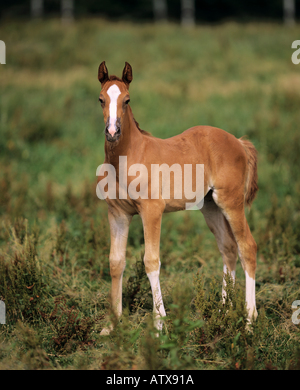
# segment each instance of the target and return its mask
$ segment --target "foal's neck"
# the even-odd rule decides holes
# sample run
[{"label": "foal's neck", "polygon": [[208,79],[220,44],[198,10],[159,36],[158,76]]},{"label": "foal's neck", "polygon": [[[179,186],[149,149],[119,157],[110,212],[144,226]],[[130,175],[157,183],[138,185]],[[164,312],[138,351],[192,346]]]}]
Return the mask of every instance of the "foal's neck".
[{"label": "foal's neck", "polygon": [[138,128],[134,119],[130,106],[127,106],[122,125],[121,130],[121,135],[118,141],[114,142],[110,142],[105,139],[105,158],[106,162],[111,164],[117,167],[119,162],[119,156],[128,156],[142,141],[143,135]]}]

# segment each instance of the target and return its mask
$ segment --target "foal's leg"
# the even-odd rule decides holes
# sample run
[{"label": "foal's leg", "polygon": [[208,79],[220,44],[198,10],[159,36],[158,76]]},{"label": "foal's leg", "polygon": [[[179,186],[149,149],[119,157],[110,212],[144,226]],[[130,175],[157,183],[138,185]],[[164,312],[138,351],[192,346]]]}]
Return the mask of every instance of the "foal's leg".
[{"label": "foal's leg", "polygon": [[[109,257],[110,267],[110,272],[112,280],[111,295],[111,303],[112,309],[116,316],[120,317],[122,313],[122,279],[126,261],[126,249],[129,227],[132,217],[132,216],[119,212],[118,210],[109,208],[108,212],[108,216],[110,227],[111,244]],[[101,331],[101,335],[108,335],[112,329],[111,324],[109,328],[105,328]]]},{"label": "foal's leg", "polygon": [[150,282],[152,292],[153,300],[154,325],[158,330],[162,330],[163,322],[159,319],[166,316],[161,291],[159,279],[160,267],[160,258],[159,254],[161,225],[162,213],[160,205],[153,202],[147,202],[147,206],[144,206],[141,215],[144,229],[145,247],[145,253],[144,257],[145,269]]},{"label": "foal's leg", "polygon": [[235,279],[235,272],[238,252],[237,245],[236,241],[233,235],[232,231],[228,222],[222,213],[221,209],[217,206],[212,197],[210,192],[205,198],[203,207],[202,207],[201,211],[203,214],[207,224],[209,228],[215,236],[219,250],[222,256],[223,262],[223,278],[222,293],[223,301],[225,304],[226,294],[226,284],[225,275],[229,272],[234,283]]},{"label": "foal's leg", "polygon": [[257,316],[255,294],[255,281],[256,261],[257,245],[251,233],[245,216],[244,207],[244,193],[238,193],[237,192],[233,200],[225,190],[218,190],[213,192],[213,197],[215,201],[221,208],[223,213],[228,221],[238,246],[238,251],[245,274],[246,282],[246,303],[248,311],[248,319],[250,323],[254,317],[255,320]]}]

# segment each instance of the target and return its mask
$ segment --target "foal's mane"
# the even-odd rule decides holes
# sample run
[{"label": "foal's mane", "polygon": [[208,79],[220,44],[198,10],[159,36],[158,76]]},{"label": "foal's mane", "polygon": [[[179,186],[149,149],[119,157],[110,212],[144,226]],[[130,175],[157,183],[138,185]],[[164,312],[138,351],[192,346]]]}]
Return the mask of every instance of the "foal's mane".
[{"label": "foal's mane", "polygon": [[[152,137],[152,134],[151,133],[141,129],[139,125],[139,124],[134,117],[130,106],[130,110],[134,121],[136,126],[140,132],[144,135]],[[112,75],[110,76],[108,81],[114,81],[114,80],[122,82],[124,81],[118,77],[114,75]]]},{"label": "foal's mane", "polygon": [[139,124],[133,116],[133,119],[135,123],[135,124],[138,129],[142,134],[147,136],[152,137],[152,134],[151,133],[141,129],[139,126]]}]

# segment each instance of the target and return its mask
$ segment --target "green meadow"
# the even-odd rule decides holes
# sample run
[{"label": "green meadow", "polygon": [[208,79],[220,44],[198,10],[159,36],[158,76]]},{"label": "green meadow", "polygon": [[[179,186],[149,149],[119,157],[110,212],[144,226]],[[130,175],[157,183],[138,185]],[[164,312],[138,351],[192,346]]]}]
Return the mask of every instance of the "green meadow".
[{"label": "green meadow", "polygon": [[[39,22],[3,22],[0,27],[0,39],[6,42],[6,64],[0,66],[0,297],[6,303],[6,325],[0,325],[0,369],[300,369],[300,325],[292,321],[292,303],[300,297],[300,65],[293,65],[291,43],[300,37],[300,26],[289,29],[278,24],[266,23],[203,25],[187,31],[174,23],[166,25],[114,23],[99,19],[76,21],[73,25],[63,26],[58,19]],[[98,98],[101,87],[97,79],[98,65],[105,60],[110,74],[120,76],[126,60],[132,65],[134,79],[130,86],[131,108],[141,128],[160,138],[168,138],[198,124],[220,127],[238,137],[246,135],[258,149],[259,191],[251,209],[245,212],[258,247],[256,288],[258,317],[250,331],[245,330],[245,277],[239,261],[237,267],[237,277],[235,287],[228,281],[228,294],[232,301],[221,304],[222,260],[215,240],[200,212],[188,211],[165,215],[162,223],[161,246],[161,285],[167,316],[162,334],[156,338],[152,323],[152,299],[150,287],[142,262],[144,247],[142,224],[138,216],[133,217],[128,240],[127,263],[123,281],[123,315],[120,321],[110,317],[109,232],[106,204],[96,197],[96,169],[104,161],[104,123]],[[108,337],[99,336],[109,320],[115,322],[115,329]]]}]

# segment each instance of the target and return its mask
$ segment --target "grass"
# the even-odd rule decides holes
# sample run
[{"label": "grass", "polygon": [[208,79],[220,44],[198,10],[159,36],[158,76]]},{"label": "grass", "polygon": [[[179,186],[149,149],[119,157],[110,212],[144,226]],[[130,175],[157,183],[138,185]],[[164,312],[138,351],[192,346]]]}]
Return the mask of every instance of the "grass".
[{"label": "grass", "polygon": [[[81,20],[66,28],[55,19],[44,22],[8,22],[0,26],[1,39],[6,42],[7,64],[0,67],[0,167],[0,296],[7,306],[7,325],[0,325],[0,369],[300,369],[300,327],[292,322],[292,303],[300,298],[300,179],[299,168],[300,79],[299,68],[291,62],[291,44],[299,35],[299,26],[289,30],[278,24],[241,24],[230,23],[214,26],[199,26],[192,30],[185,30],[176,25],[112,23],[102,20]],[[152,300],[150,287],[142,262],[144,245],[141,221],[135,216],[130,228],[123,286],[124,314],[109,337],[100,337],[100,332],[109,320],[109,229],[105,204],[95,196],[96,167],[104,161],[103,119],[98,101],[100,86],[97,80],[97,67],[105,59],[110,73],[120,75],[126,60],[132,64],[134,80],[130,87],[131,107],[141,127],[159,137],[167,138],[197,124],[207,124],[223,128],[238,137],[246,134],[259,151],[259,193],[247,217],[258,246],[257,293],[258,318],[250,333],[245,331],[244,276],[240,263],[237,268],[237,281],[235,289],[228,281],[228,292],[234,304],[221,305],[222,261],[214,238],[198,212],[182,212],[165,215],[162,224],[161,255],[161,284],[167,315],[163,333],[156,339],[152,323]]]}]

